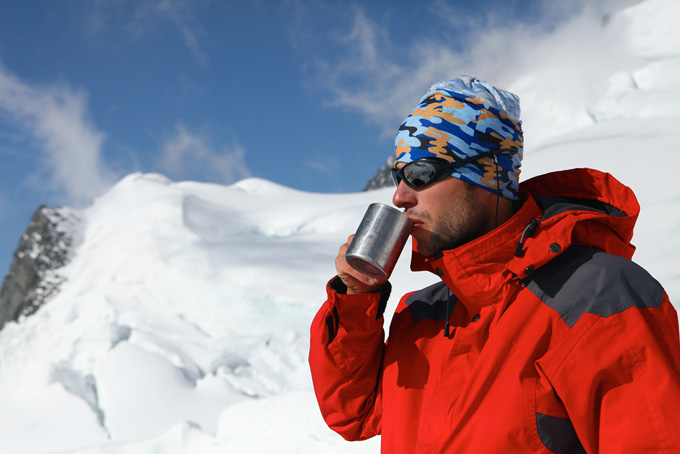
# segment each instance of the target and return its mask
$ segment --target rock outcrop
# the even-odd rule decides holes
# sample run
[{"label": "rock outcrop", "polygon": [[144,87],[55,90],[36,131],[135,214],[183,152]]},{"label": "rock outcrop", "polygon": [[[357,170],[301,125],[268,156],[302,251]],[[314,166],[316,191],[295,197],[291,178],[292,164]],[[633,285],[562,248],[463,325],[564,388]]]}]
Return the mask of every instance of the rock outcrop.
[{"label": "rock outcrop", "polygon": [[81,222],[76,213],[65,207],[54,209],[41,205],[32,216],[28,227],[22,236],[14,255],[9,274],[5,277],[0,294],[0,329],[8,322],[17,320],[21,317],[33,314],[57,291],[63,279],[57,271],[67,263]]},{"label": "rock outcrop", "polygon": [[383,167],[379,168],[374,176],[366,185],[363,190],[364,191],[379,189],[386,187],[392,187],[393,183],[390,169],[394,166],[394,156],[390,156]]}]

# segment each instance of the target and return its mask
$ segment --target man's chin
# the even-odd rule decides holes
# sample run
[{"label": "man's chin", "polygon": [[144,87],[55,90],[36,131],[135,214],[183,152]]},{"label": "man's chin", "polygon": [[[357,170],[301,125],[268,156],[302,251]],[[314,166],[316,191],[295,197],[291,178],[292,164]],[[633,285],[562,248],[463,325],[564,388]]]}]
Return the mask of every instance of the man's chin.
[{"label": "man's chin", "polygon": [[415,250],[417,253],[423,257],[428,258],[432,257],[438,254],[438,251],[433,251],[432,249],[418,245],[416,245]]},{"label": "man's chin", "polygon": [[412,237],[414,250],[420,255],[426,258],[432,257],[438,253],[433,246],[432,241],[431,235],[428,235],[428,237],[424,237],[417,235]]}]

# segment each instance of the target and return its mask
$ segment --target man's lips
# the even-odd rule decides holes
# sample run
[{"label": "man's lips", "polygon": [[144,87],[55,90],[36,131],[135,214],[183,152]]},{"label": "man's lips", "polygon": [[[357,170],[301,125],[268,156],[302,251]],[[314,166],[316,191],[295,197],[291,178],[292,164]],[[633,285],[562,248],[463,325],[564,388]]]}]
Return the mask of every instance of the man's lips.
[{"label": "man's lips", "polygon": [[421,227],[424,223],[423,221],[417,218],[411,217],[408,218],[412,221],[413,229],[415,229]]}]

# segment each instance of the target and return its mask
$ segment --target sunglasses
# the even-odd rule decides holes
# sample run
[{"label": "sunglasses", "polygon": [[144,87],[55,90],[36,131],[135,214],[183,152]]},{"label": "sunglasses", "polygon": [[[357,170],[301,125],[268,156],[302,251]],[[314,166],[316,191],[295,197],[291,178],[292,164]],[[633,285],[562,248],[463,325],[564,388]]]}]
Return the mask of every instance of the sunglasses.
[{"label": "sunglasses", "polygon": [[408,163],[399,169],[393,168],[391,170],[393,179],[395,186],[399,186],[400,182],[404,181],[407,186],[414,189],[420,188],[450,176],[451,172],[454,168],[451,163],[435,158],[424,158]]},{"label": "sunglasses", "polygon": [[478,155],[453,162],[449,162],[439,158],[422,158],[408,163],[399,169],[393,168],[391,170],[393,179],[395,186],[399,186],[400,182],[404,181],[407,186],[413,189],[418,189],[450,176],[452,171],[469,163],[487,157],[493,157],[498,154],[513,154],[505,150],[493,150]]}]

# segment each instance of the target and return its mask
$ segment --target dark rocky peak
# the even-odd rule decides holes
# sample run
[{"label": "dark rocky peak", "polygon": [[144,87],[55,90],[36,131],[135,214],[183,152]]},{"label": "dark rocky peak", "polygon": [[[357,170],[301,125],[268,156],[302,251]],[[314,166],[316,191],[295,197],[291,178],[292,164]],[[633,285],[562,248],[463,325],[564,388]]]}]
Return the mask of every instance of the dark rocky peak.
[{"label": "dark rocky peak", "polygon": [[17,320],[21,317],[31,315],[52,296],[56,293],[63,279],[58,270],[68,262],[75,243],[79,236],[81,220],[75,212],[65,207],[53,209],[46,206],[40,206],[32,217],[28,227],[22,236],[14,254],[9,274],[5,278],[0,293],[0,329],[8,322]]},{"label": "dark rocky peak", "polygon": [[394,164],[394,157],[392,154],[387,160],[384,166],[381,167],[366,185],[363,190],[364,191],[374,190],[393,186],[392,176],[390,170]]}]

